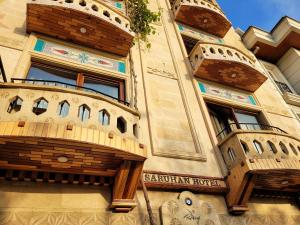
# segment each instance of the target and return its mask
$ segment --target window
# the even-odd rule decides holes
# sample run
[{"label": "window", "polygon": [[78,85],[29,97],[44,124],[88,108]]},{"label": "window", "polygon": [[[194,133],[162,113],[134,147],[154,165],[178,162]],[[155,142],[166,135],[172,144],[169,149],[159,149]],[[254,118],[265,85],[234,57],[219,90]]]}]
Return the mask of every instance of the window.
[{"label": "window", "polygon": [[231,148],[228,149],[228,154],[230,159],[232,162],[235,161],[236,157],[234,150]]},{"label": "window", "polygon": [[240,141],[243,148],[245,154],[249,153],[250,151],[248,146],[245,142],[241,141]]},{"label": "window", "polygon": [[133,126],[133,133],[136,138],[138,138],[138,126],[139,125],[135,124]]},{"label": "window", "polygon": [[[55,67],[33,62],[27,76],[27,79],[38,80],[33,82],[38,84],[39,79],[41,82],[39,83],[43,84],[44,81],[51,81],[54,83],[48,82],[47,84],[47,82],[44,84],[49,85],[66,86],[63,84],[67,84],[76,85],[77,75],[78,74],[74,71],[69,70],[56,67]],[[56,84],[53,82],[61,82],[61,85],[60,83],[56,83]]]},{"label": "window", "polygon": [[38,99],[37,99],[34,104],[33,109],[33,113],[36,113],[34,114],[39,115],[47,111],[48,105],[48,101],[46,99],[42,98]]},{"label": "window", "polygon": [[263,148],[260,142],[259,142],[255,140],[253,142],[255,149],[256,150],[258,154],[263,154]]},{"label": "window", "polygon": [[84,87],[94,90],[108,96],[118,99],[124,100],[124,98],[120,92],[122,91],[119,89],[124,87],[120,87],[120,83],[118,82],[107,79],[98,78],[98,79],[87,77],[84,82]]},{"label": "window", "polygon": [[260,124],[258,120],[256,115],[254,114],[250,114],[242,112],[235,112],[235,115],[238,122],[241,128],[241,129],[248,130],[260,130],[261,128],[259,124]]},{"label": "window", "polygon": [[125,90],[124,86],[125,84],[123,80],[102,76],[98,74],[90,74],[78,71],[47,65],[39,63],[33,62],[27,76],[27,83],[31,83],[44,85],[55,86],[59,86],[76,89],[79,89],[84,91],[101,93],[101,94],[124,101],[125,99]]},{"label": "window", "polygon": [[23,100],[19,97],[17,96],[13,98],[10,102],[9,106],[7,110],[8,113],[14,113],[20,111],[22,106]]},{"label": "window", "polygon": [[66,101],[61,101],[63,102],[59,103],[58,110],[58,115],[61,117],[66,117],[69,113],[70,104]]},{"label": "window", "polygon": [[291,142],[289,145],[295,155],[298,155],[298,153],[294,146],[293,144],[292,146]]},{"label": "window", "polygon": [[104,110],[99,111],[99,122],[104,126],[105,126],[109,125],[110,121],[110,116],[108,112],[104,109]]},{"label": "window", "polygon": [[87,121],[90,117],[90,109],[87,105],[83,104],[85,105],[81,105],[79,108],[79,113],[78,115],[80,120],[83,122]]},{"label": "window", "polygon": [[127,128],[126,126],[126,122],[124,118],[123,117],[119,117],[117,120],[117,128],[121,133],[125,133]]},{"label": "window", "polygon": [[287,147],[284,145],[286,144],[284,144],[281,142],[280,141],[279,145],[283,153],[285,153],[287,156],[289,153]]},{"label": "window", "polygon": [[267,141],[268,146],[270,151],[274,153],[275,155],[277,152],[277,150],[273,142],[269,141]]}]

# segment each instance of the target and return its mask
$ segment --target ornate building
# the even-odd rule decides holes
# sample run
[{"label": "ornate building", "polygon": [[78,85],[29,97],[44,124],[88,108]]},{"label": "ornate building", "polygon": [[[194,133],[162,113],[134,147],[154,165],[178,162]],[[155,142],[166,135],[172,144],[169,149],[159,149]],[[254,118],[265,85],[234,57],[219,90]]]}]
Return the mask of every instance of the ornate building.
[{"label": "ornate building", "polygon": [[135,34],[131,29],[131,22],[126,9],[126,1],[104,0],[1,0],[0,5],[0,52],[1,58],[0,113],[0,224],[49,225],[140,225],[150,224],[163,225],[251,225],[300,225],[299,199],[300,195],[300,76],[300,22],[287,17],[282,18],[270,33],[251,26],[245,33],[235,31],[227,17],[215,0],[149,0],[149,8],[154,11],[161,11],[161,20],[153,24],[157,33],[150,36],[151,49],[134,40]]}]

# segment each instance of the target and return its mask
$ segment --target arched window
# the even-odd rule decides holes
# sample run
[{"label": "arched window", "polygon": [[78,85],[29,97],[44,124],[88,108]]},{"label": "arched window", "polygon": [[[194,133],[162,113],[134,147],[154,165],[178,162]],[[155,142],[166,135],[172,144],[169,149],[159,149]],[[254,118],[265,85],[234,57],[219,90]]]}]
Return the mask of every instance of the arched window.
[{"label": "arched window", "polygon": [[69,113],[70,104],[65,100],[66,101],[61,101],[63,102],[59,103],[58,110],[58,115],[61,117],[66,117]]},{"label": "arched window", "polygon": [[11,100],[9,106],[7,110],[8,113],[14,113],[20,111],[22,106],[23,100],[18,96],[17,96],[12,99]]},{"label": "arched window", "polygon": [[90,117],[90,108],[85,104],[84,104],[79,107],[79,111],[78,116],[80,120],[84,122],[88,120]]},{"label": "arched window", "polygon": [[231,148],[228,149],[228,154],[230,159],[232,162],[235,161],[236,157],[234,150]]},{"label": "arched window", "polygon": [[37,115],[39,115],[47,111],[48,106],[48,102],[47,100],[43,98],[41,98],[37,99],[34,103],[33,110],[32,109],[33,113],[35,113]]},{"label": "arched window", "polygon": [[287,155],[289,154],[288,150],[284,143],[280,142],[279,144],[282,151],[284,153]]},{"label": "arched window", "polygon": [[298,155],[298,153],[295,147],[290,143],[289,145],[295,155]]},{"label": "arched window", "polygon": [[249,153],[250,151],[248,146],[247,143],[243,142],[245,141],[240,141],[241,144],[245,154]]},{"label": "arched window", "polygon": [[125,133],[127,129],[127,127],[125,119],[123,117],[119,117],[117,120],[117,128],[121,133]]},{"label": "arched window", "polygon": [[100,110],[99,113],[99,122],[104,126],[105,126],[109,125],[110,121],[110,116],[108,112],[104,109],[102,110]]},{"label": "arched window", "polygon": [[255,149],[256,150],[258,154],[263,154],[263,148],[261,144],[261,143],[256,140],[253,141],[253,142]]},{"label": "arched window", "polygon": [[270,151],[274,153],[275,155],[277,152],[277,151],[276,147],[273,142],[269,141],[267,141],[268,146]]}]

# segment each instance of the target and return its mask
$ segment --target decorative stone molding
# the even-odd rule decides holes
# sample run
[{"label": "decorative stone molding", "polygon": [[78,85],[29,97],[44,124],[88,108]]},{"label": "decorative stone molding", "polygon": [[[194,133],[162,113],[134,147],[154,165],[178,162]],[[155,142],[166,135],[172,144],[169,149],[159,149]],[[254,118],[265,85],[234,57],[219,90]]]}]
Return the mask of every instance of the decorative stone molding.
[{"label": "decorative stone molding", "polygon": [[213,206],[206,202],[199,200],[192,192],[185,191],[180,194],[176,200],[171,200],[166,202],[162,205],[161,210],[162,225],[221,225],[219,218]]},{"label": "decorative stone molding", "polygon": [[298,95],[287,92],[286,91],[283,95],[284,100],[289,104],[293,105],[298,106],[300,107],[300,96]]}]

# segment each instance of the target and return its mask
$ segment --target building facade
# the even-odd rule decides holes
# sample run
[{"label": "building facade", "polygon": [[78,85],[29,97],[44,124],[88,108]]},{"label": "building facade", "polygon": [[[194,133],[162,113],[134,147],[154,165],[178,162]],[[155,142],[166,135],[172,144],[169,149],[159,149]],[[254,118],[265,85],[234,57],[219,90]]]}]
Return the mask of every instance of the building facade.
[{"label": "building facade", "polygon": [[[150,36],[151,49],[138,42],[133,43],[135,35],[130,28],[130,20],[126,13],[126,2],[110,0],[1,0],[0,5],[0,48],[2,81],[0,85],[0,224],[49,225],[86,224],[121,225],[153,224],[170,225],[231,225],[236,224],[293,225],[300,224],[299,200],[300,192],[300,70],[300,23],[288,17],[283,18],[270,33],[251,27],[242,35],[234,30],[230,22],[215,0],[149,0],[149,8],[154,11],[161,11],[161,20],[152,24],[156,29],[156,34]],[[149,217],[150,210],[154,215]]]}]

